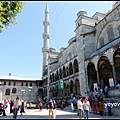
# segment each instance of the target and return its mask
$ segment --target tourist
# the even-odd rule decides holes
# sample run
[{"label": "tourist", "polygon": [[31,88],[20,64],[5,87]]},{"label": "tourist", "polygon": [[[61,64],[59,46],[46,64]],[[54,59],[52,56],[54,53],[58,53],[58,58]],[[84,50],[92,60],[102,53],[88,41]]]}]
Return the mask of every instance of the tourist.
[{"label": "tourist", "polygon": [[17,117],[19,106],[19,99],[18,96],[14,102],[13,113],[13,119],[16,119]]},{"label": "tourist", "polygon": [[20,112],[22,116],[22,113],[25,113],[25,108],[24,101],[21,101]]},{"label": "tourist", "polygon": [[83,105],[82,100],[82,96],[80,96],[77,102],[77,106],[79,117],[79,118],[83,118]]},{"label": "tourist", "polygon": [[39,111],[42,111],[42,102],[40,100],[38,105]]},{"label": "tourist", "polygon": [[103,106],[104,106],[103,102],[103,98],[101,96],[100,99],[98,101],[98,107],[99,115],[102,116],[103,116]]},{"label": "tourist", "polygon": [[5,111],[3,107],[3,105],[4,104],[0,103],[0,116],[2,113],[2,116],[7,116]]},{"label": "tourist", "polygon": [[88,120],[89,112],[90,110],[91,112],[91,108],[90,103],[88,99],[88,97],[86,97],[83,103],[84,115],[85,120],[87,118]]},{"label": "tourist", "polygon": [[51,100],[53,101],[53,104],[54,108],[53,106],[54,116],[54,120],[56,117],[56,101],[55,100]]},{"label": "tourist", "polygon": [[48,108],[49,112],[48,118],[50,118],[50,117],[51,112],[54,119],[54,111],[53,110],[54,106],[51,98],[48,104]]}]

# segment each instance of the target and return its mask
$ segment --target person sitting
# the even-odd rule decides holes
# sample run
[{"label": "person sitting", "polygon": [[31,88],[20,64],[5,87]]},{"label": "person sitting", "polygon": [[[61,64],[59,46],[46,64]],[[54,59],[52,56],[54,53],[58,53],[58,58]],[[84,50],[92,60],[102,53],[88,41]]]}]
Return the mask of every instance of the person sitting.
[{"label": "person sitting", "polygon": [[[2,116],[7,116],[4,109],[3,109],[3,104],[2,103],[0,103],[0,116],[2,114]],[[2,114],[3,113],[3,114]]]}]

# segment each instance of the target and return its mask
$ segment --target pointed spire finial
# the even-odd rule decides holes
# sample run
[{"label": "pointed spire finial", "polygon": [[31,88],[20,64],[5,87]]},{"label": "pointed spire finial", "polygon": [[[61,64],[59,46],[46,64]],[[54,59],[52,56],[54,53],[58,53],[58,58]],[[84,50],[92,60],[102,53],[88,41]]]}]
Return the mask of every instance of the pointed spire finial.
[{"label": "pointed spire finial", "polygon": [[46,8],[45,12],[49,12],[48,3],[46,1]]}]

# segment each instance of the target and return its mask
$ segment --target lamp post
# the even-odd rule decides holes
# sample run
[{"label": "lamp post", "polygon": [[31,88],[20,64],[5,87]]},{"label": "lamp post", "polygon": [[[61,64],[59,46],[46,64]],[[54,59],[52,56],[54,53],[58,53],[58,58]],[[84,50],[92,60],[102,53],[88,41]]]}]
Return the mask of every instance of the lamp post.
[{"label": "lamp post", "polygon": [[32,87],[28,87],[30,93],[29,96],[29,101],[31,99],[31,95]]},{"label": "lamp post", "polygon": [[22,91],[22,101],[23,99],[23,93],[25,93],[25,89],[20,90]]}]

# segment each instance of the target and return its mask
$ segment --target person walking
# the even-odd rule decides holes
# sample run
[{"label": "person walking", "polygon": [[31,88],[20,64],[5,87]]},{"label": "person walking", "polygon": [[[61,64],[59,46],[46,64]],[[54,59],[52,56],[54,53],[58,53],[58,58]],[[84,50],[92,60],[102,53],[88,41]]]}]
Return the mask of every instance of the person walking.
[{"label": "person walking", "polygon": [[88,97],[86,97],[83,103],[84,115],[85,120],[87,118],[88,120],[89,115],[89,111],[91,111],[91,108],[90,103],[88,99]]},{"label": "person walking", "polygon": [[23,112],[24,114],[25,112],[25,108],[24,101],[21,102],[20,110],[21,116]]},{"label": "person walking", "polygon": [[77,102],[77,105],[79,117],[80,119],[83,118],[83,105],[82,100],[82,96],[79,96],[79,98]]},{"label": "person walking", "polygon": [[2,116],[7,116],[5,111],[4,108],[3,104],[1,102],[0,105],[0,116],[2,113]]},{"label": "person walking", "polygon": [[50,117],[51,112],[54,119],[54,111],[53,110],[54,106],[51,98],[48,104],[48,112],[49,110],[48,118],[50,118]]},{"label": "person walking", "polygon": [[99,115],[102,116],[103,116],[103,104],[104,106],[103,102],[103,98],[100,98],[98,101],[98,107]]},{"label": "person walking", "polygon": [[55,100],[51,100],[53,101],[53,104],[54,108],[53,106],[54,116],[54,120],[56,117],[56,101]]},{"label": "person walking", "polygon": [[13,112],[13,119],[16,119],[17,117],[19,106],[19,98],[17,97],[14,103]]},{"label": "person walking", "polygon": [[42,102],[40,100],[38,105],[39,111],[42,111]]}]

